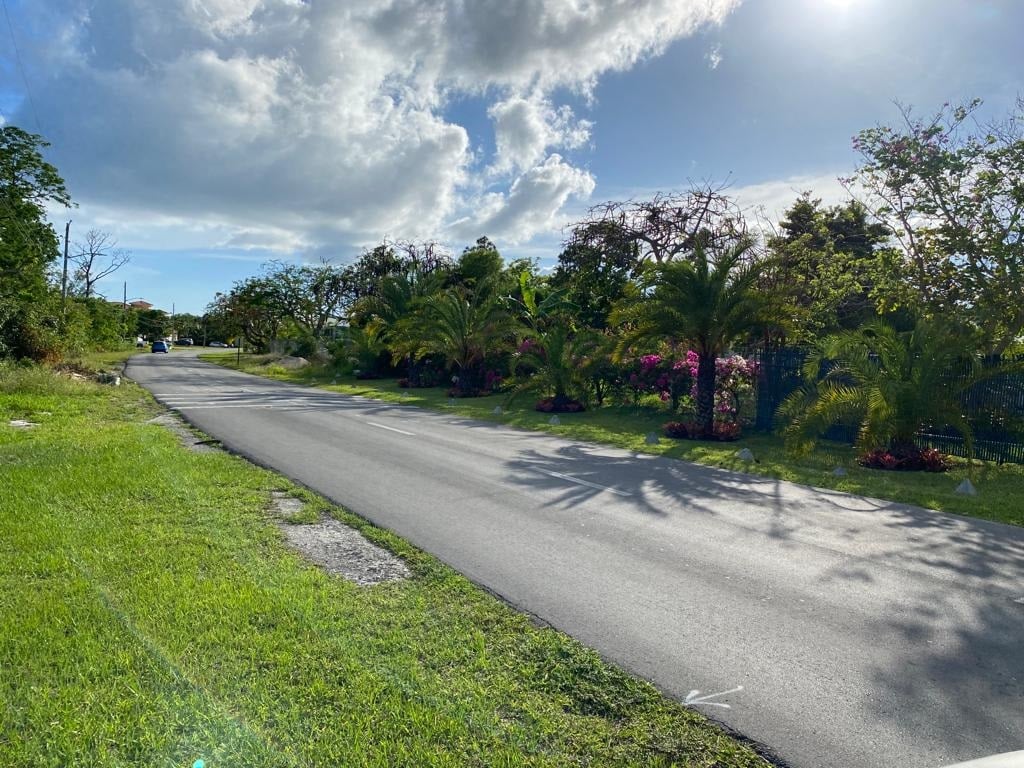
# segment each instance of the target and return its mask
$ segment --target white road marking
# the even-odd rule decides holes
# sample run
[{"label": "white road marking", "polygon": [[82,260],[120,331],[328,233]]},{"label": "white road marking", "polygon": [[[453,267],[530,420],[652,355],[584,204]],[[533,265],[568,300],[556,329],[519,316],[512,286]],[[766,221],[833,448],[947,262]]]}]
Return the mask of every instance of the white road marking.
[{"label": "white road marking", "polygon": [[632,496],[630,492],[623,491],[612,487],[603,486],[560,473],[540,469],[536,469],[537,472],[553,477],[584,486],[599,490],[608,491],[621,496]]},{"label": "white road marking", "polygon": [[1020,604],[1024,604],[1024,597],[1022,597],[1015,600],[1013,601],[1016,603]]},{"label": "white road marking", "polygon": [[227,404],[207,405],[209,404],[177,404],[169,403],[168,407],[175,409],[189,410],[204,409],[248,408],[271,408],[281,404],[263,403]]},{"label": "white road marking", "polygon": [[416,436],[415,434],[407,431],[392,427],[373,422],[367,422],[366,423],[369,425],[394,432],[409,436]]},{"label": "white road marking", "polygon": [[700,690],[691,690],[687,695],[683,702],[684,706],[694,706],[698,705],[719,707],[726,709],[731,709],[730,705],[723,703],[710,701],[710,699],[729,694],[738,692],[744,690],[742,685],[730,690],[703,696],[699,696]]}]

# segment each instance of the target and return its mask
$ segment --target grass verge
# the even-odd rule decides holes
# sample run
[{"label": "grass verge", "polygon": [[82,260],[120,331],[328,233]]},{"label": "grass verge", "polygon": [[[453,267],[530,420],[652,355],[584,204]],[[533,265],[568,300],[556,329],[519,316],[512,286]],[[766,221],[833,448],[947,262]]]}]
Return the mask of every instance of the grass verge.
[{"label": "grass verge", "polygon": [[[171,432],[147,421],[158,412],[153,402],[131,382],[116,388],[62,378],[36,368],[0,367],[0,717],[0,764],[43,766],[189,766],[201,758],[209,768],[236,766],[763,766],[765,761],[694,712],[664,698],[654,688],[619,671],[562,633],[540,628],[410,544],[231,454],[187,452]],[[333,515],[406,559],[414,578],[362,589],[308,565],[286,547],[267,510],[271,492],[294,492],[312,509]],[[37,422],[31,430],[8,427],[10,418]]]},{"label": "grass verge", "polygon": [[[808,485],[911,504],[941,511],[1024,526],[1024,466],[976,461],[972,471],[965,460],[954,459],[954,467],[949,473],[893,472],[865,469],[856,464],[854,450],[846,444],[824,443],[807,457],[794,458],[785,454],[781,437],[753,433],[734,443],[700,442],[662,438],[657,445],[646,445],[644,436],[653,430],[660,435],[662,424],[670,419],[663,410],[647,407],[605,407],[578,414],[559,414],[560,425],[549,425],[550,415],[532,411],[525,400],[513,410],[495,416],[493,408],[504,403],[504,395],[458,400],[450,407],[444,389],[400,389],[394,380],[359,381],[344,377],[336,378],[329,370],[313,367],[289,371],[263,357],[242,355],[240,370],[294,383],[317,386],[333,391],[453,412],[466,417],[496,421],[523,428],[546,431],[573,439],[609,444],[633,451],[651,453],[723,468],[749,472]],[[955,487],[970,474],[979,489],[978,497],[956,495]],[[235,368],[235,355],[202,354],[204,360]],[[748,464],[736,458],[737,451],[746,446],[753,452],[758,462]],[[845,477],[834,477],[831,471],[839,465],[848,471]]]}]

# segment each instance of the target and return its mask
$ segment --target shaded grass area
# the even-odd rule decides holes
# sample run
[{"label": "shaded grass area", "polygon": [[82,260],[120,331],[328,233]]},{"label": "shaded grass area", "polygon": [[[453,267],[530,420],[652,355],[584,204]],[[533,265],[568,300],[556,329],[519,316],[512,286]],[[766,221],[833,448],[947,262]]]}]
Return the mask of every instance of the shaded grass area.
[{"label": "shaded grass area", "polygon": [[[444,389],[400,389],[394,380],[358,381],[350,377],[337,377],[328,369],[313,366],[290,372],[265,357],[243,356],[241,370],[285,381],[322,387],[329,390],[457,413],[463,416],[545,431],[574,439],[609,444],[633,451],[651,453],[723,468],[749,472],[808,485],[922,506],[926,508],[1024,526],[1024,466],[976,461],[972,470],[965,460],[953,457],[953,469],[949,473],[891,472],[861,468],[855,463],[856,452],[848,445],[824,442],[809,456],[795,458],[785,453],[781,437],[754,432],[733,443],[670,440],[662,435],[661,426],[671,418],[664,410],[650,406],[597,408],[580,414],[559,414],[561,425],[548,425],[550,415],[533,411],[526,399],[501,415],[494,415],[494,408],[505,403],[504,395],[459,400],[451,407]],[[970,475],[979,489],[978,497],[964,497],[953,492],[959,483]],[[201,359],[235,368],[235,356],[210,354]],[[758,461],[747,464],[735,457],[738,450],[749,447]],[[646,445],[644,436],[652,430],[662,436],[658,445]],[[834,477],[831,471],[839,465],[847,469],[847,477]]]},{"label": "shaded grass area", "polygon": [[[149,422],[157,406],[131,382],[116,388],[11,367],[0,369],[0,702],[0,765],[188,766],[201,757],[208,766],[670,766],[762,766],[765,761],[692,711],[674,703],[557,631],[540,629],[430,556],[265,470],[225,453],[190,453],[165,429]],[[415,574],[411,580],[362,589],[310,566],[287,548],[267,509],[274,490],[295,494],[306,503],[298,521],[330,513],[405,558]],[[23,431],[6,425],[12,418],[29,418],[40,426]]]}]

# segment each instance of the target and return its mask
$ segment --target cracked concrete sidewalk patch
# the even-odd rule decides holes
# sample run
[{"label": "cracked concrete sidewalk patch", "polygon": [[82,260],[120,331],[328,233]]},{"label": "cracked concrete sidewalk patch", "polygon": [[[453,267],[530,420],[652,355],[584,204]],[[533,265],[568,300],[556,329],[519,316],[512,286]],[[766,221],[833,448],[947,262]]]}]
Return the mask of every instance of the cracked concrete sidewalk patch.
[{"label": "cracked concrete sidewalk patch", "polygon": [[[409,578],[411,574],[407,565],[395,554],[371,542],[356,530],[332,518],[321,518],[318,522],[305,524],[277,523],[291,546],[306,558],[326,571],[340,576],[360,586],[367,586]],[[280,517],[301,513],[304,507],[303,501],[283,492],[273,492],[272,497],[275,511]]]},{"label": "cracked concrete sidewalk patch", "polygon": [[182,444],[191,451],[201,453],[219,450],[219,441],[204,439],[196,435],[183,420],[168,411],[150,419],[148,423],[160,425],[172,431],[179,439]]}]

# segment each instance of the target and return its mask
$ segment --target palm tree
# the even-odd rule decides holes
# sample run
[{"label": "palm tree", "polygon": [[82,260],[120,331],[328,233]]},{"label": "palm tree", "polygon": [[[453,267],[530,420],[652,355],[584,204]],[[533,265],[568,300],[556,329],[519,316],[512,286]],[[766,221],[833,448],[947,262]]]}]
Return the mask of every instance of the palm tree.
[{"label": "palm tree", "polygon": [[418,319],[419,327],[415,329],[416,345],[416,357],[421,358],[429,353],[441,355],[455,368],[459,377],[459,389],[468,394],[479,387],[480,367],[488,353],[496,352],[506,347],[514,337],[516,324],[499,299],[487,292],[468,295],[464,289],[454,288],[425,298]]},{"label": "palm tree", "polygon": [[592,335],[587,333],[573,334],[566,323],[559,323],[523,342],[517,355],[517,363],[531,370],[529,375],[520,378],[505,402],[510,404],[527,393],[534,393],[541,397],[553,397],[554,410],[562,410],[584,393],[588,372],[587,363],[596,346],[596,342]]},{"label": "palm tree", "polygon": [[443,275],[434,272],[425,274],[416,269],[396,275],[387,275],[379,281],[376,292],[361,298],[354,304],[349,316],[351,325],[368,328],[373,327],[381,339],[388,347],[392,355],[392,362],[396,363],[403,358],[409,358],[415,347],[415,334],[410,332],[416,325],[416,311],[425,298],[438,292],[443,285]]},{"label": "palm tree", "polygon": [[613,313],[612,322],[626,326],[616,353],[621,357],[626,350],[639,344],[665,338],[688,343],[698,355],[696,418],[701,433],[708,438],[714,436],[714,400],[717,358],[732,345],[764,327],[780,321],[779,305],[771,296],[757,290],[757,283],[766,263],[749,257],[752,241],[745,239],[723,251],[714,259],[709,258],[706,249],[698,246],[689,259],[651,265],[645,273],[639,296],[627,306]]},{"label": "palm tree", "polygon": [[[1007,371],[1005,367],[984,372],[972,336],[961,328],[920,319],[911,331],[901,332],[888,323],[877,319],[856,330],[838,333],[824,339],[803,365],[807,384],[785,400],[778,411],[780,421],[789,421],[784,431],[788,449],[798,454],[811,450],[819,436],[835,423],[857,423],[856,446],[866,451],[886,448],[895,455],[914,456],[919,452],[914,437],[924,426],[953,427],[963,435],[969,458],[973,456],[973,432],[962,408],[962,393],[986,377]],[[830,366],[822,378],[821,369]]]},{"label": "palm tree", "polygon": [[347,328],[341,342],[341,346],[347,359],[354,367],[357,377],[364,378],[378,378],[382,355],[388,350],[379,328],[371,324],[364,328],[354,327]]}]

